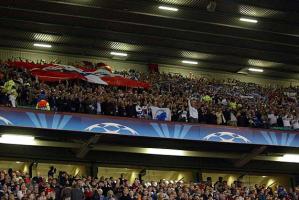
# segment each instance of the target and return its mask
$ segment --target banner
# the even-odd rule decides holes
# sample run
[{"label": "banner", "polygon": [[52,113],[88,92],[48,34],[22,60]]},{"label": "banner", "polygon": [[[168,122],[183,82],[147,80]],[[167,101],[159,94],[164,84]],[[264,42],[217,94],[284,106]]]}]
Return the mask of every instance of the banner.
[{"label": "banner", "polygon": [[[174,139],[182,139],[187,140],[226,143],[235,144],[233,143],[244,144],[266,145],[292,147],[299,147],[299,131],[286,131],[252,128],[209,125],[190,123],[172,122],[153,120],[137,120],[136,118],[112,117],[101,115],[92,115],[73,113],[66,113],[52,112],[37,110],[0,107],[0,126],[8,126],[36,128],[55,130],[74,131],[83,135],[89,132],[100,134],[108,134],[123,135],[141,137],[169,138]],[[5,132],[5,129],[1,129]],[[67,132],[62,134],[68,134]]]},{"label": "banner", "polygon": [[118,86],[128,87],[143,88],[149,88],[150,84],[145,82],[134,80],[129,79],[121,76],[122,75],[113,74],[110,67],[105,65],[106,66],[96,66],[100,68],[88,68],[80,66],[77,67],[69,65],[55,64],[37,64],[28,62],[18,61],[9,61],[7,63],[9,67],[12,67],[25,69],[33,76],[37,78],[41,81],[50,82],[54,82],[64,80],[69,80],[78,79],[86,81],[92,83],[105,85]]},{"label": "banner", "polygon": [[171,110],[168,108],[162,108],[151,106],[152,115],[153,119],[161,121],[171,121]]}]

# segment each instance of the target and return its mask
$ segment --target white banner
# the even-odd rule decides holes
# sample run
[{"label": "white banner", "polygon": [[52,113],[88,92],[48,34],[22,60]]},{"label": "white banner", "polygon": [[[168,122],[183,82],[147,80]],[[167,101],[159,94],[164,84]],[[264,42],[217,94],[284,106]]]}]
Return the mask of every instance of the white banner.
[{"label": "white banner", "polygon": [[152,114],[153,119],[163,121],[171,121],[171,110],[168,108],[161,108],[153,106],[149,107],[151,108]]}]

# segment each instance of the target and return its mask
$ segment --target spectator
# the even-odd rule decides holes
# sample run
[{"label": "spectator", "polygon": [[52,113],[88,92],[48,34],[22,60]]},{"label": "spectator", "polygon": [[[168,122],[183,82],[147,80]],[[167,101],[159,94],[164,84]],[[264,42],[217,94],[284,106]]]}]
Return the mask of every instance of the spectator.
[{"label": "spectator", "polygon": [[276,116],[272,110],[268,115],[269,124],[271,127],[276,126],[277,126],[277,117],[278,119],[277,114]]},{"label": "spectator", "polygon": [[84,200],[84,194],[80,188],[80,187],[79,183],[76,183],[72,189],[71,192],[71,200]]},{"label": "spectator", "polygon": [[72,189],[69,187],[64,187],[66,188],[62,189],[61,194],[61,200],[71,200],[72,194]]},{"label": "spectator", "polygon": [[92,199],[93,200],[104,200],[105,198],[103,194],[103,190],[101,189],[95,189],[94,192]]},{"label": "spectator", "polygon": [[188,99],[189,116],[189,122],[194,123],[198,122],[198,111],[195,105],[195,102],[193,101],[190,100],[192,99]]},{"label": "spectator", "polygon": [[122,196],[118,199],[121,200],[134,200],[130,197],[129,193],[129,189],[128,188],[124,188]]},{"label": "spectator", "polygon": [[291,114],[287,114],[282,118],[283,122],[283,125],[286,129],[290,129],[291,127],[291,122],[292,118]]},{"label": "spectator", "polygon": [[107,196],[106,200],[116,200],[114,194],[112,190],[110,190],[107,192]]},{"label": "spectator", "polygon": [[235,114],[235,111],[231,111],[230,113],[230,117],[229,124],[232,126],[237,126],[237,121],[238,121]]},{"label": "spectator", "polygon": [[292,121],[292,128],[295,130],[299,130],[299,119],[297,115],[295,118],[294,116],[294,119]]},{"label": "spectator", "polygon": [[147,81],[151,83],[152,87],[146,90],[135,88],[130,89],[121,87],[102,86],[83,82],[79,80],[45,83],[33,82],[34,78],[29,76],[24,70],[11,68],[2,63],[1,77],[2,89],[0,93],[0,105],[15,107],[19,105],[35,107],[38,109],[67,112],[75,112],[93,114],[150,119],[151,117],[151,111],[150,107],[153,106],[170,109],[172,114],[172,121],[200,123],[219,124],[237,126],[264,128],[271,128],[298,129],[298,120],[295,119],[298,100],[299,87],[295,87],[291,86],[282,88],[265,87],[252,83],[247,83],[232,79],[222,80],[216,80],[203,77],[193,77],[192,79],[178,74],[173,75],[164,73],[151,73],[153,74],[140,73],[132,70],[115,72],[121,75],[136,80]]},{"label": "spectator", "polygon": [[56,168],[53,167],[55,166],[51,166],[49,171],[48,172],[48,178],[53,178],[55,173],[56,173]]},{"label": "spectator", "polygon": [[221,109],[222,108],[218,108],[216,114],[215,113],[217,120],[217,124],[220,125],[227,123],[226,122],[225,118]]},{"label": "spectator", "polygon": [[18,95],[17,92],[16,87],[17,87],[15,82],[12,80],[10,80],[6,82],[5,83],[3,87],[3,89],[4,95],[5,93],[8,98],[8,102],[9,101],[11,106],[14,107],[16,107],[16,99]]}]

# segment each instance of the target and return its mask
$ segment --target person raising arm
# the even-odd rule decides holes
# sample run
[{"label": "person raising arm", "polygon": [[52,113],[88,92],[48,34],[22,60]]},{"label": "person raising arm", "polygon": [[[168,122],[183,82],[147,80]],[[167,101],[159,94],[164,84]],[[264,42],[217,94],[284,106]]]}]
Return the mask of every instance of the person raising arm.
[{"label": "person raising arm", "polygon": [[189,98],[188,101],[189,117],[189,122],[193,123],[197,123],[198,121],[198,111],[196,107],[195,102]]}]

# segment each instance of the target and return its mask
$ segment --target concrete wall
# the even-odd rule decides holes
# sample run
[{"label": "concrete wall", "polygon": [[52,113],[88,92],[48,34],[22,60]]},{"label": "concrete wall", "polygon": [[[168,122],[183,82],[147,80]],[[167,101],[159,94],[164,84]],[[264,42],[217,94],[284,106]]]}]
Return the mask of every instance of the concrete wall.
[{"label": "concrete wall", "polygon": [[[194,181],[195,179],[194,172],[185,170],[187,171],[159,170],[146,170],[146,175],[142,177],[143,180],[148,181],[159,181],[162,179],[177,181],[175,180],[181,180],[181,179],[186,182]],[[140,168],[119,168],[103,167],[99,167],[98,170],[98,177],[104,176],[105,178],[108,177],[119,178],[121,174],[124,174],[124,176],[130,183],[134,183],[133,182],[136,177],[137,179],[139,174],[142,169]]]},{"label": "concrete wall", "polygon": [[[244,175],[241,180],[246,186],[254,186],[252,185],[257,184],[261,185],[264,184],[268,186],[274,187],[280,185],[291,187],[291,183],[290,179],[291,177],[284,175],[285,176],[279,175],[264,175],[266,176],[260,175]],[[216,173],[203,173],[203,180],[207,180],[207,176],[212,178],[213,185],[218,179],[218,177],[223,177],[223,180],[227,181],[229,186],[243,174],[233,173],[218,173],[214,172]]]},{"label": "concrete wall", "polygon": [[14,170],[12,171],[18,171],[26,173],[30,172],[29,171],[29,164],[28,162],[12,161],[0,161],[0,170],[8,170],[10,168]]},{"label": "concrete wall", "polygon": [[[189,170],[182,171],[170,170],[146,170],[146,175],[141,178],[146,181],[158,181],[162,179],[177,181],[182,179],[186,183],[190,182],[194,182],[196,178],[194,172]],[[291,187],[291,183],[290,178],[292,177],[285,175],[275,175],[244,175],[241,181],[247,186],[252,186],[255,184],[264,184],[268,186],[274,187],[280,185]],[[98,177],[102,176],[107,177],[119,178],[122,173],[124,174],[124,177],[132,183],[136,177],[138,179],[138,175],[142,168],[123,168],[99,167],[98,173]],[[223,177],[223,181],[224,180],[228,181],[228,185],[230,185],[235,181],[243,174],[239,173],[214,172],[213,173],[204,172],[202,175],[203,180],[207,180],[207,177],[211,177],[213,184],[218,180],[218,177]]]},{"label": "concrete wall", "polygon": [[55,176],[56,178],[58,175],[59,171],[64,171],[71,175],[75,176],[76,175],[82,176],[83,175],[87,176],[86,166],[81,165],[67,164],[60,164],[42,163],[38,163],[35,173],[33,175],[41,176],[46,177],[48,176],[48,172],[50,167],[53,166],[57,169],[57,172]]},{"label": "concrete wall", "polygon": [[[43,59],[48,62],[56,59],[61,61],[62,64],[71,64],[85,60],[95,62],[93,63],[103,62],[111,66],[112,66],[113,70],[123,70],[134,69],[138,71],[145,72],[147,71],[147,67],[146,63],[142,63],[130,62],[122,60],[114,60],[105,58],[95,57],[77,56],[57,54],[49,52],[45,53],[44,51],[32,51],[18,50],[4,49],[0,49],[0,60],[4,61],[10,58],[17,58],[19,57],[35,61]],[[190,71],[194,77],[203,76],[218,79],[223,79],[232,78],[246,82],[252,82],[263,85],[280,86],[299,85],[299,80],[289,79],[281,79],[250,75],[245,75],[233,73],[229,73],[217,71],[210,71],[204,70],[199,67],[173,66],[168,65],[160,65],[160,71],[167,73],[178,73],[182,74],[186,76],[190,76]]]},{"label": "concrete wall", "polygon": [[169,170],[165,171],[155,170],[147,170],[147,174],[143,177],[145,179],[143,180],[149,181],[153,180],[158,181],[162,179],[171,180],[176,181],[181,180],[185,182],[195,181],[195,174],[190,171],[173,171]]},{"label": "concrete wall", "polygon": [[141,170],[141,168],[118,168],[110,167],[112,168],[104,167],[99,167],[98,170],[98,176],[99,178],[103,176],[103,177],[107,178],[108,177],[118,178],[122,175],[120,174],[124,174],[124,178],[128,180],[131,183],[133,183],[135,178],[138,178],[138,175]]}]

